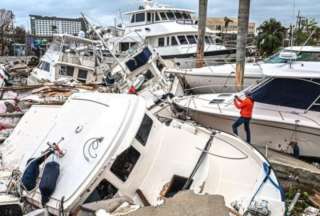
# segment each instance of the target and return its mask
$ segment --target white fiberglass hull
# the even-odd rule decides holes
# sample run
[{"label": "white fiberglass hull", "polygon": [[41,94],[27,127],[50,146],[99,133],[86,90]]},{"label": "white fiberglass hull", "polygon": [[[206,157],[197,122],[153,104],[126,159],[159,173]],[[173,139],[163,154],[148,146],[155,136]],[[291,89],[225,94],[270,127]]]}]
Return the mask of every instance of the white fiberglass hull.
[{"label": "white fiberglass hull", "polygon": [[[267,147],[274,150],[290,154],[293,154],[293,147],[289,144],[296,141],[298,144],[300,156],[311,158],[320,158],[320,148],[319,144],[320,136],[320,129],[316,127],[309,127],[289,122],[285,122],[273,121],[269,119],[253,118],[250,123],[251,139],[252,144],[261,147]],[[177,106],[187,111],[193,120],[204,126],[230,133],[232,133],[232,125],[240,115],[234,112],[228,111],[222,114],[219,110],[216,110],[211,112],[202,110],[192,107],[188,107],[176,101]],[[238,128],[239,135],[244,139],[246,137],[243,126]],[[223,110],[222,105],[219,109]],[[281,113],[277,114],[281,116]]]},{"label": "white fiberglass hull", "polygon": [[[200,94],[209,93],[226,93],[233,92],[237,91],[235,84],[235,64],[223,64],[225,65],[208,66],[200,68],[186,69],[169,69],[165,72],[169,73],[174,74],[182,78],[188,88],[194,93]],[[244,87],[247,87],[255,83],[263,77],[261,66],[257,64],[247,64],[245,73],[244,82]]]}]

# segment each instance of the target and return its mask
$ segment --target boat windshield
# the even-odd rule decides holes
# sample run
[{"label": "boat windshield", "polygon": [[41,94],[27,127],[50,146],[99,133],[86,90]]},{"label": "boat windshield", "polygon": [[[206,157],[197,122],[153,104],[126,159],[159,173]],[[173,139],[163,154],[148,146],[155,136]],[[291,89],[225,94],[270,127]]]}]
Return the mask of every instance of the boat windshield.
[{"label": "boat windshield", "polygon": [[283,78],[271,78],[268,82],[264,83],[253,90],[253,99],[257,102],[274,105],[289,107],[306,110],[310,110],[320,112],[320,106],[314,105],[312,104],[320,103],[320,79],[305,79]]},{"label": "boat windshield", "polygon": [[[297,59],[296,61],[320,61],[320,52],[304,52],[306,51],[301,52],[289,50],[283,50],[285,51],[292,52],[296,53],[298,58]],[[288,61],[289,60],[280,58],[280,52],[279,52],[264,60],[265,63],[287,63]]]}]

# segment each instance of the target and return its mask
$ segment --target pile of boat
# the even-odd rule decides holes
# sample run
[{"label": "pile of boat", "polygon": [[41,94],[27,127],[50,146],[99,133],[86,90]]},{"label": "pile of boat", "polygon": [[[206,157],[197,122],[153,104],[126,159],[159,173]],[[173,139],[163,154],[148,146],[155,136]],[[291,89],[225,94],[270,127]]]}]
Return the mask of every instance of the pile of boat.
[{"label": "pile of boat", "polygon": [[[157,5],[147,0],[145,6],[137,11],[130,13],[131,21],[123,36],[109,39],[113,46],[107,47],[106,42],[65,35],[56,36],[54,42],[27,79],[27,86],[9,86],[4,82],[0,92],[3,109],[1,115],[1,130],[8,130],[0,147],[1,156],[0,195],[0,215],[127,215],[144,206],[159,206],[182,190],[191,190],[197,194],[213,194],[223,196],[230,215],[246,215],[275,216],[285,215],[285,201],[281,186],[270,164],[255,147],[269,148],[299,157],[320,158],[318,143],[320,131],[320,72],[318,68],[320,50],[315,47],[290,47],[264,61],[246,65],[245,80],[246,90],[234,93],[235,66],[231,64],[206,66],[202,68],[192,68],[188,65],[174,64],[163,58],[169,57],[169,46],[195,45],[197,39],[195,25],[190,15],[191,11]],[[244,97],[244,92],[249,90],[255,101],[252,122],[252,145],[242,140],[243,134],[236,136],[231,133],[232,122],[240,115],[233,105],[234,96]],[[165,25],[179,31],[165,36],[160,27]],[[148,45],[139,45],[133,40],[138,33]],[[127,54],[115,53],[116,45]],[[209,46],[213,40],[209,34],[207,38]],[[142,31],[134,31],[138,24]],[[110,56],[119,58],[110,62]],[[11,117],[10,121],[3,121],[7,117]],[[193,49],[188,49],[192,55]]]}]

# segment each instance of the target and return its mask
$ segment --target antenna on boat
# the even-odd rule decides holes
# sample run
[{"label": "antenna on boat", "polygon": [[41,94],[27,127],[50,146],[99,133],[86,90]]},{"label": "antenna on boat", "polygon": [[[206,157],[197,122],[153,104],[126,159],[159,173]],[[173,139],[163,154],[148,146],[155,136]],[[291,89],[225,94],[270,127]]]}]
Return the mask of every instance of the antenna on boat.
[{"label": "antenna on boat", "polygon": [[109,51],[112,56],[121,68],[126,75],[126,70],[123,66],[120,61],[115,55],[112,51],[108,46],[101,35],[97,30],[95,26],[90,23],[87,18],[82,11],[81,13],[80,13],[83,18],[85,23],[89,26],[91,27],[91,28],[95,33],[101,42],[104,47],[105,48]]}]

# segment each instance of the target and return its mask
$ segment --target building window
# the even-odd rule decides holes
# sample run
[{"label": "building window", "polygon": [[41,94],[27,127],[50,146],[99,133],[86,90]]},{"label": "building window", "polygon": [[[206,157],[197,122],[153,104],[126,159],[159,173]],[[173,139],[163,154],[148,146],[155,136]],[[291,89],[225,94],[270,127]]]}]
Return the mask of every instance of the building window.
[{"label": "building window", "polygon": [[178,45],[178,44],[177,40],[175,36],[172,36],[171,39],[171,45],[173,46]]},{"label": "building window", "polygon": [[159,38],[158,41],[158,46],[160,47],[164,47],[165,45],[165,39],[163,38]]},{"label": "building window", "polygon": [[168,20],[168,18],[167,18],[165,13],[164,12],[160,12],[161,19],[164,20]]},{"label": "building window", "polygon": [[117,157],[111,167],[111,172],[121,180],[124,182],[126,182],[129,177],[130,174],[134,168],[140,156],[140,154],[134,147],[130,146],[120,154]]},{"label": "building window", "polygon": [[[144,146],[146,145],[148,138],[152,128],[153,122],[153,120],[147,115],[145,115],[143,119],[139,129],[137,133],[135,138]],[[152,73],[151,75],[153,76]]]},{"label": "building window", "polygon": [[181,45],[185,45],[189,43],[188,42],[185,36],[183,34],[182,36],[178,36],[178,39]]},{"label": "building window", "polygon": [[140,13],[136,14],[136,22],[144,22],[145,20],[145,13]]}]

